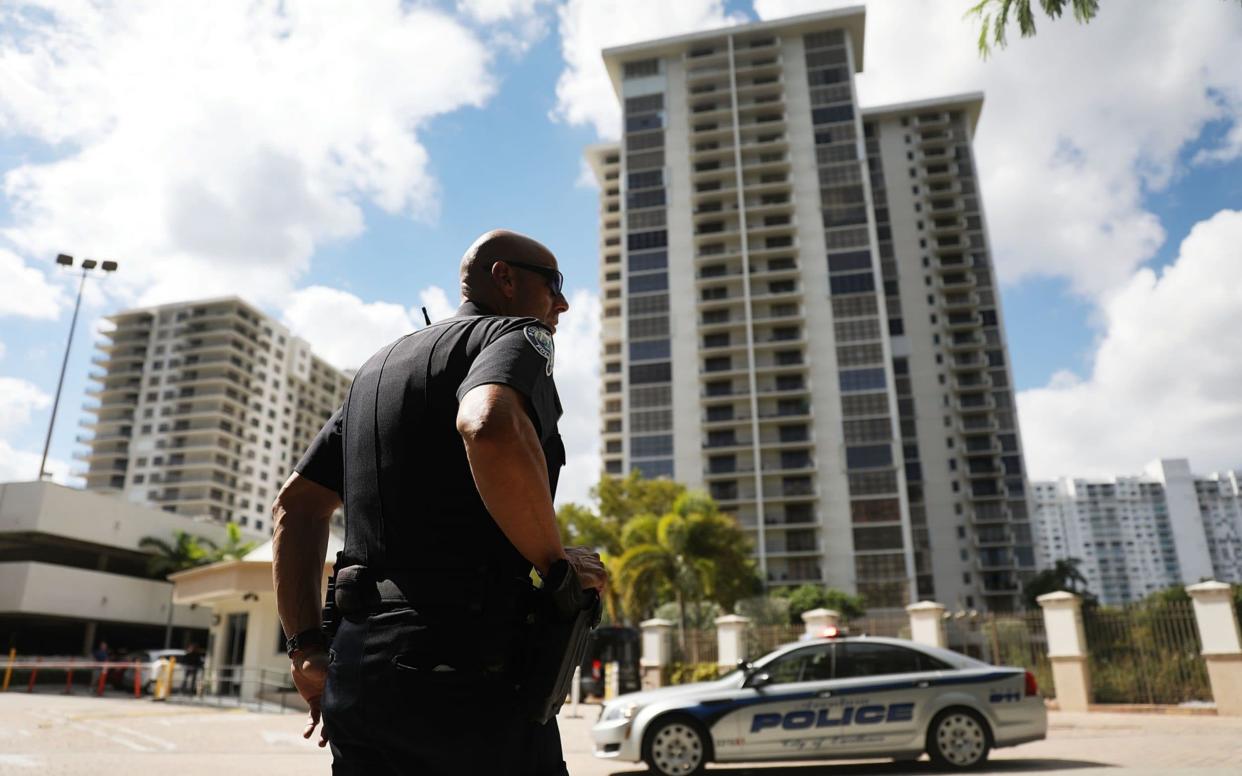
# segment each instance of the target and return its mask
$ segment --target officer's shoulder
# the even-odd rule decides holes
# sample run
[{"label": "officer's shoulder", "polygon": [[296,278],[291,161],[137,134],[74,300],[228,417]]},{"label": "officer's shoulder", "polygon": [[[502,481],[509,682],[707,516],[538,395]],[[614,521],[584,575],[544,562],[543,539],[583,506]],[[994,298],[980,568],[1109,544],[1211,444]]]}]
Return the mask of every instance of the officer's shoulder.
[{"label": "officer's shoulder", "polygon": [[523,332],[532,327],[551,335],[551,329],[543,322],[537,318],[531,317],[507,316],[489,316],[488,324],[494,339],[515,332]]}]

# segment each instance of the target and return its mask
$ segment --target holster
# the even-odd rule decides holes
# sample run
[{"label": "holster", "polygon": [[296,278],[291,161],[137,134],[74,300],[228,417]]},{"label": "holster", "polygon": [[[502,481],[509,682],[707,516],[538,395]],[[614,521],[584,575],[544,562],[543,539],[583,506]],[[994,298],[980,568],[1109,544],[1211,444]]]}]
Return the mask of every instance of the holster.
[{"label": "holster", "polygon": [[336,587],[338,572],[341,567],[341,553],[338,552],[333,568],[333,573],[329,576],[324,604],[322,609],[321,628],[328,645],[330,645],[339,628],[341,613],[336,603]]},{"label": "holster", "polygon": [[569,691],[575,669],[581,664],[587,649],[591,631],[600,623],[601,603],[596,590],[583,590],[576,572],[565,560],[555,563],[544,581],[544,586],[536,592],[532,624],[526,642],[525,666],[519,686],[519,701],[529,719],[542,725],[557,715]]}]

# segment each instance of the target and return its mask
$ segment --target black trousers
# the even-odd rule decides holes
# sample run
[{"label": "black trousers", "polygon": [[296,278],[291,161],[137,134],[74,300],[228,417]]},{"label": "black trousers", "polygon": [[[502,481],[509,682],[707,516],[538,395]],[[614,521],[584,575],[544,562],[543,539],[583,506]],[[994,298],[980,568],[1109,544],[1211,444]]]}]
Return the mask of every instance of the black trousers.
[{"label": "black trousers", "polygon": [[426,629],[410,609],[399,609],[343,620],[334,641],[322,708],[323,722],[333,754],[333,774],[383,774],[523,776],[567,776],[555,718],[542,726],[526,720],[518,709],[513,688],[492,674],[414,669],[406,656],[417,651]]}]

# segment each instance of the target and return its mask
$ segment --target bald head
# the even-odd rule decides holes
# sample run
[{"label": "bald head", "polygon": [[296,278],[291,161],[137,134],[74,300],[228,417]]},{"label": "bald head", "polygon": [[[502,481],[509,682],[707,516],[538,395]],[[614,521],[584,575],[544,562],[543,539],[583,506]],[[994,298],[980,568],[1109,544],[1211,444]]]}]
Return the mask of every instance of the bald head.
[{"label": "bald head", "polygon": [[498,261],[513,261],[552,267],[556,266],[555,256],[546,246],[527,236],[510,230],[496,229],[487,232],[477,238],[463,256],[460,267],[461,297],[486,305],[494,306],[496,290],[492,275],[492,265]]}]

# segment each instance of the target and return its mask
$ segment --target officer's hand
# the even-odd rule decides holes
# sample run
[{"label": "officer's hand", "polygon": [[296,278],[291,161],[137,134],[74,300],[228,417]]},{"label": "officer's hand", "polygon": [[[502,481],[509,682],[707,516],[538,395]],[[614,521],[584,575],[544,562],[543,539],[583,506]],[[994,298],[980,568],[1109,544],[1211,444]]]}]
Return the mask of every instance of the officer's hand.
[{"label": "officer's hand", "polygon": [[[296,688],[309,707],[309,717],[303,732],[303,738],[311,738],[320,721],[320,705],[326,681],[328,662],[328,654],[321,650],[309,650],[297,654],[291,666],[291,674]],[[317,745],[322,748],[328,744],[326,730],[320,727],[320,738]]]},{"label": "officer's hand", "polygon": [[582,583],[583,589],[594,588],[602,595],[607,583],[608,574],[598,553],[588,547],[567,547],[565,550],[568,563],[573,567]]}]

